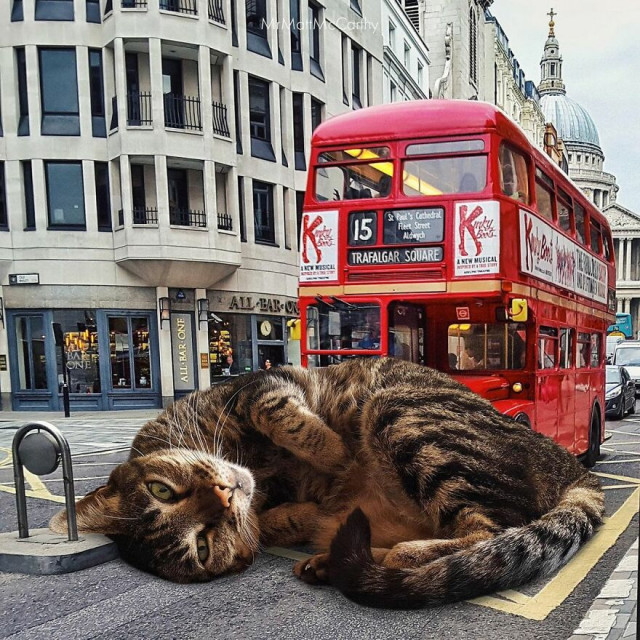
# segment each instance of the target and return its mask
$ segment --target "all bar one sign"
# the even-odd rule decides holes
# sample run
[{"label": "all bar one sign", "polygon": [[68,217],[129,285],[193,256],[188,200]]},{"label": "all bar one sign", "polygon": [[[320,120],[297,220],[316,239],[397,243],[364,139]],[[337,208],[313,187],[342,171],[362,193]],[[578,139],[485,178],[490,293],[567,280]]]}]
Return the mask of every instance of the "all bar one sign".
[{"label": "all bar one sign", "polygon": [[192,332],[192,316],[188,313],[177,313],[173,312],[171,316],[172,363],[173,369],[174,391],[190,391],[195,389],[194,362],[194,356]]}]

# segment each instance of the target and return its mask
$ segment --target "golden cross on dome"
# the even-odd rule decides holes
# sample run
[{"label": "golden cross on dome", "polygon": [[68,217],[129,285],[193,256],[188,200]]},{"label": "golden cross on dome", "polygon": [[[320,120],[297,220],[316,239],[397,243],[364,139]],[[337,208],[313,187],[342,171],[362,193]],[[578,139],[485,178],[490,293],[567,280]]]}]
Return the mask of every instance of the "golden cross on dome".
[{"label": "golden cross on dome", "polygon": [[554,35],[554,28],[555,24],[553,19],[557,14],[558,13],[554,11],[552,7],[550,11],[546,14],[550,16],[550,20],[549,24],[550,30],[549,35],[552,36]]}]

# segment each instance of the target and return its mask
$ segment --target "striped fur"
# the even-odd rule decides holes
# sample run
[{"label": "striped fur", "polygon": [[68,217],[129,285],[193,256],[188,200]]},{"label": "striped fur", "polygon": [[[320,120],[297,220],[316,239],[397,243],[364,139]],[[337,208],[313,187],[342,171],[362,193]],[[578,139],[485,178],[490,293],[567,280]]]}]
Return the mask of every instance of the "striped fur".
[{"label": "striped fur", "polygon": [[[308,583],[330,582],[354,600],[375,606],[412,607],[451,601],[518,585],[557,569],[588,538],[603,516],[603,494],[595,477],[587,473],[573,456],[550,440],[495,411],[491,404],[440,372],[395,359],[354,359],[333,367],[308,370],[288,366],[241,377],[179,401],[141,429],[133,443],[130,459],[114,471],[107,484],[78,503],[79,528],[107,533],[116,539],[124,555],[137,566],[176,581],[200,581],[247,566],[261,543],[287,545],[311,542],[321,553],[295,567],[295,574]],[[152,482],[163,481],[174,489],[172,501],[160,501],[149,492]],[[203,563],[196,551],[204,536],[209,554]],[[64,529],[64,512],[53,518],[52,529]],[[222,486],[233,498],[221,497]]]}]

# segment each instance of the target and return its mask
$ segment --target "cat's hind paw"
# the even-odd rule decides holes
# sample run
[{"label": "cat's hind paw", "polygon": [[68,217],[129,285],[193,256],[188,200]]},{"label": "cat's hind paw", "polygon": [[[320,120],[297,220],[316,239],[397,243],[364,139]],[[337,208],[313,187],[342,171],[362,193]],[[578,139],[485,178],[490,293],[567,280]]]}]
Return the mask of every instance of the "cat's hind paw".
[{"label": "cat's hind paw", "polygon": [[293,572],[299,579],[308,584],[323,584],[328,583],[328,573],[329,553],[315,555],[305,560],[298,562],[294,567]]}]

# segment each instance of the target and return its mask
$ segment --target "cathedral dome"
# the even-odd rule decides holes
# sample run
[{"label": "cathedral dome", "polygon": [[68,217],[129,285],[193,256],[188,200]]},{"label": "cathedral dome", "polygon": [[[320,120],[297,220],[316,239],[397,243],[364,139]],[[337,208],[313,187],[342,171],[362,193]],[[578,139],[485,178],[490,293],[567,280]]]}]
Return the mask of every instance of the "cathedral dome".
[{"label": "cathedral dome", "polygon": [[540,101],[540,106],[547,121],[552,122],[556,129],[559,137],[566,143],[578,143],[589,144],[600,147],[598,131],[589,113],[579,104],[562,93],[548,93],[541,96]]}]

